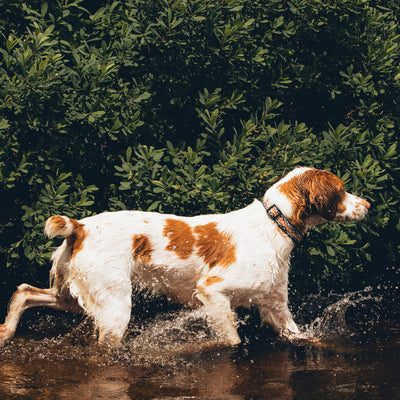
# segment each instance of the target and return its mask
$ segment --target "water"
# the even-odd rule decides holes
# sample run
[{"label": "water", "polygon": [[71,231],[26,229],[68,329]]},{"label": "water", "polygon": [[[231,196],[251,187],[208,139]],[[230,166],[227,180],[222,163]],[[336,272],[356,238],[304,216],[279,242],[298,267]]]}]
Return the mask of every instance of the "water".
[{"label": "water", "polygon": [[176,308],[154,307],[135,310],[142,318],[130,324],[129,333],[122,348],[107,354],[94,344],[90,322],[80,317],[71,317],[61,313],[33,310],[28,311],[14,340],[0,350],[0,399],[297,399],[400,399],[400,331],[398,303],[396,297],[386,290],[367,289],[342,295],[313,296],[295,310],[296,320],[300,322],[308,339],[294,344],[281,341],[269,328],[258,328],[257,312],[238,311],[242,322],[238,328],[244,343],[234,348],[223,348],[213,330],[208,327],[205,316],[199,309],[193,311]]}]

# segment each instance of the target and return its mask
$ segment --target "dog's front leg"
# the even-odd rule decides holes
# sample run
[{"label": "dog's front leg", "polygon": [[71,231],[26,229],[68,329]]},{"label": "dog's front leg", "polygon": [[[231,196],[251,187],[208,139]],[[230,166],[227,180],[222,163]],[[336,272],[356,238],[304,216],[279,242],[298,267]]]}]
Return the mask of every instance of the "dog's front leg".
[{"label": "dog's front leg", "polygon": [[278,334],[285,338],[292,339],[300,335],[300,331],[293,319],[286,300],[280,293],[270,293],[267,298],[263,299],[256,304],[258,308],[262,322],[270,324]]},{"label": "dog's front leg", "polygon": [[227,344],[233,346],[239,344],[241,340],[238,334],[235,323],[236,315],[231,308],[230,299],[220,291],[221,287],[217,283],[211,284],[209,279],[200,282],[197,286],[196,294],[198,298],[204,305],[207,314],[210,320],[212,326],[216,331],[220,340]]}]

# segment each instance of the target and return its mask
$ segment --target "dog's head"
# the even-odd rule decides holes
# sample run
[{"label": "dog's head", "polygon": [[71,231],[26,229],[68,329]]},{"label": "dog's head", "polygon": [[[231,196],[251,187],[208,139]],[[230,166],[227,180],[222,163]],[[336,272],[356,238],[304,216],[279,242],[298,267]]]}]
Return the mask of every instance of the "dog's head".
[{"label": "dog's head", "polygon": [[276,204],[293,225],[303,232],[314,226],[324,222],[333,220],[338,221],[350,221],[362,219],[366,214],[370,206],[369,202],[345,191],[343,181],[332,173],[327,171],[301,167],[292,171],[270,188],[265,194],[264,201],[269,204]]}]

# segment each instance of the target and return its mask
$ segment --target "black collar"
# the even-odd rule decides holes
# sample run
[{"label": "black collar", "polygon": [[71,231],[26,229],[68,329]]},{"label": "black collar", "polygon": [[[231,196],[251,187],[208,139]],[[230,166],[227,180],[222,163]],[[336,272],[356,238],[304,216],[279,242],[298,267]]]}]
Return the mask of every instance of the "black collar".
[{"label": "black collar", "polygon": [[298,245],[302,240],[304,235],[293,225],[287,219],[276,205],[269,206],[263,202],[262,203],[265,209],[270,218],[277,224],[279,228],[283,231]]}]

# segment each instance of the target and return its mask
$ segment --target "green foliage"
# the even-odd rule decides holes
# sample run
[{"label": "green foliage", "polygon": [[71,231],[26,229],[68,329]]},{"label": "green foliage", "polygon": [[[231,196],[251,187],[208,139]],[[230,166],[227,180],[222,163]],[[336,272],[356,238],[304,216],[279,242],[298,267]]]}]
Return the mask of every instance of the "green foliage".
[{"label": "green foliage", "polygon": [[[153,146],[138,145],[133,152],[130,146],[125,156],[121,158],[121,165],[116,167],[117,171],[116,175],[120,177],[120,190],[129,193],[121,198],[128,208],[172,212],[184,215],[192,214],[230,211],[249,203],[256,197],[262,196],[266,186],[276,179],[276,173],[287,167],[296,165],[301,159],[293,143],[300,143],[305,146],[310,143],[309,132],[302,124],[293,126],[282,123],[273,128],[268,122],[274,115],[273,111],[280,106],[278,102],[267,98],[264,109],[259,119],[254,117],[242,123],[241,132],[236,132],[230,140],[221,140],[224,129],[218,127],[222,122],[225,104],[217,105],[220,98],[216,93],[210,95],[207,91],[199,95],[204,108],[197,109],[205,128],[202,137],[198,139],[195,147],[188,146],[176,147],[168,140],[166,148],[156,150]],[[281,141],[287,135],[291,135],[292,139]]]},{"label": "green foliage", "polygon": [[52,214],[65,214],[78,218],[106,210],[130,208],[190,215],[212,212],[224,212],[242,207],[263,194],[266,188],[280,176],[299,163],[330,170],[346,181],[348,190],[365,197],[373,204],[367,221],[357,224],[329,224],[313,230],[305,244],[296,249],[291,279],[300,287],[350,288],[382,280],[382,271],[399,263],[399,166],[398,148],[400,81],[399,52],[399,4],[394,1],[355,0],[315,2],[301,0],[283,1],[236,0],[210,1],[201,0],[53,1],[33,0],[29,2],[11,0],[0,5],[0,255],[4,260],[0,266],[0,273],[6,277],[28,268],[33,279],[37,264],[48,264],[51,243],[44,240],[42,232],[45,219]]}]

